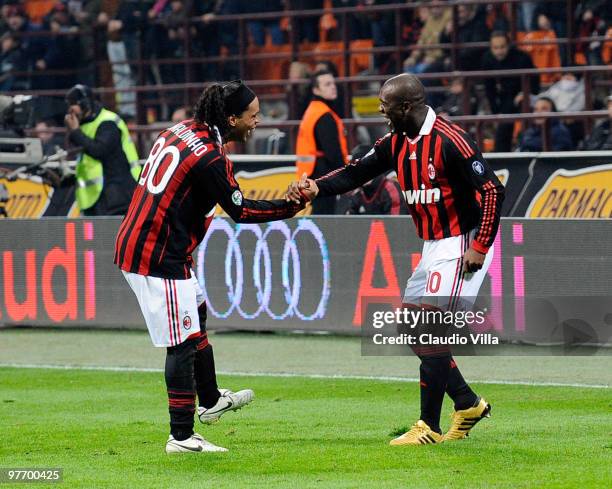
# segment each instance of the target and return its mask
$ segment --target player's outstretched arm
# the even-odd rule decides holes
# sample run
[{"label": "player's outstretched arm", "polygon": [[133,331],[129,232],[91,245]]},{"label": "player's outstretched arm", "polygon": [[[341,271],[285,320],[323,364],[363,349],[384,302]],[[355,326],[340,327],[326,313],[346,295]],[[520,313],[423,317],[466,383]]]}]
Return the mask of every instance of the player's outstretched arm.
[{"label": "player's outstretched arm", "polygon": [[237,223],[249,223],[266,222],[284,219],[292,217],[305,207],[304,199],[298,202],[288,201],[284,199],[270,200],[253,200],[244,198],[242,191],[234,176],[231,161],[222,156],[216,159],[206,167],[203,180],[208,189],[227,214]]},{"label": "player's outstretched arm", "polygon": [[342,194],[361,186],[377,176],[390,170],[394,167],[391,154],[391,134],[389,134],[377,141],[373,147],[364,157],[354,161],[315,180],[318,190],[318,196],[326,196]]}]

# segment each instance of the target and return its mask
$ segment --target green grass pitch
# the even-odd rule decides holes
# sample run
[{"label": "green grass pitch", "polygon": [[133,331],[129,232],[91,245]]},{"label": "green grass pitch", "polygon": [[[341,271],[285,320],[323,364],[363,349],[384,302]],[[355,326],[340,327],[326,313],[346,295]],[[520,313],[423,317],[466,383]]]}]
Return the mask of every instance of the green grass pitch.
[{"label": "green grass pitch", "polygon": [[[167,435],[168,421],[163,374],[155,372],[122,372],[0,368],[0,425],[2,429],[0,467],[63,467],[65,480],[59,484],[38,484],[34,487],[107,488],[345,488],[568,488],[612,487],[612,401],[609,389],[476,384],[475,388],[493,404],[492,418],[481,421],[467,440],[435,446],[411,447],[389,447],[391,433],[414,422],[418,413],[417,383],[366,380],[221,376],[220,385],[235,389],[251,386],[256,392],[255,403],[238,412],[225,415],[218,424],[208,427],[196,423],[196,429],[208,440],[230,449],[229,453],[166,455],[163,450]],[[442,428],[448,427],[451,405],[445,403]]]}]

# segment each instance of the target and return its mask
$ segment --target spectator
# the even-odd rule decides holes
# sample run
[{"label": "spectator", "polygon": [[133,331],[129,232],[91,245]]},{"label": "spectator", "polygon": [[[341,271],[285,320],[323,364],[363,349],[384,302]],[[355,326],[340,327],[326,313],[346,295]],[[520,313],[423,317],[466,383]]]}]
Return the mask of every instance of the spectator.
[{"label": "spectator", "polygon": [[5,32],[9,31],[8,18],[9,14],[12,10],[13,6],[10,2],[4,2],[0,7],[0,36],[4,34]]},{"label": "spectator", "polygon": [[[200,57],[214,57],[219,56],[221,46],[217,32],[219,27],[217,23],[211,21],[214,17],[214,12],[216,4],[216,0],[202,0],[194,4],[193,9],[193,15],[200,18],[201,21],[195,25],[196,31],[196,37],[192,39],[194,55]],[[220,62],[205,62],[198,66],[199,74],[199,78],[206,80],[219,80],[219,74]]]},{"label": "spectator", "polygon": [[[421,31],[429,15],[429,7],[424,6],[419,8],[406,10],[401,11],[400,20],[402,25],[401,40],[405,45],[412,45],[417,44],[421,34]],[[436,1],[438,0],[433,0],[432,3]]]},{"label": "spectator", "polygon": [[[572,139],[569,129],[558,119],[537,118],[533,121],[534,125],[528,128],[522,135],[519,150],[536,152],[543,151],[543,129],[546,124],[547,127],[552,151],[568,151],[573,149]],[[534,106],[533,113],[557,112],[554,102],[550,99],[545,97],[539,97]]]},{"label": "spectator", "polygon": [[534,23],[535,13],[538,6],[538,2],[524,1],[519,2],[519,11],[518,24],[519,30],[526,32],[534,30]]},{"label": "spectator", "polygon": [[[344,165],[348,159],[347,144],[344,127],[341,119],[333,110],[331,105],[337,97],[337,91],[333,74],[328,71],[318,71],[311,77],[311,89],[313,97],[300,123],[296,148],[297,162],[296,169],[299,176],[305,173],[312,178],[316,178]],[[317,199],[312,203],[312,214],[334,214],[336,207],[336,195],[328,198]]]},{"label": "spectator", "polygon": [[[307,42],[315,43],[319,41],[319,17],[315,16],[308,16],[310,17],[294,18],[292,20],[292,24],[296,29],[297,42],[309,41]],[[285,0],[289,10],[319,10],[323,8],[323,0]]]},{"label": "spectator", "polygon": [[41,140],[43,153],[44,156],[49,156],[55,154],[58,147],[62,147],[64,143],[64,137],[59,133],[49,130],[56,128],[55,120],[49,119],[45,119],[37,122],[34,128],[35,136]]},{"label": "spectator", "polygon": [[[489,32],[486,22],[485,12],[483,8],[472,5],[459,4],[457,8],[458,16],[458,29],[456,35],[457,43],[484,42],[489,40]],[[463,71],[476,70],[480,69],[482,56],[486,50],[482,48],[462,48],[458,50],[457,64],[454,68]],[[450,19],[441,35],[440,39],[441,43],[453,43],[453,23]]]},{"label": "spectator", "polygon": [[21,40],[21,46],[28,64],[28,68],[32,67],[34,61],[42,58],[46,50],[46,48],[42,38],[35,35],[41,31],[40,27],[32,24],[20,5],[12,5],[6,12],[7,25],[10,31],[18,35]]},{"label": "spectator", "polygon": [[[559,112],[580,111],[584,110],[585,106],[585,88],[583,80],[579,80],[574,73],[564,73],[560,80],[552,85],[544,92],[538,96],[552,99]],[[572,136],[573,146],[576,146],[585,136],[583,123],[579,120],[565,120],[565,123],[569,130]]]},{"label": "spectator", "polygon": [[[531,69],[535,68],[528,54],[510,45],[507,35],[499,30],[491,34],[489,50],[483,56],[481,70],[488,70]],[[485,91],[492,114],[510,114],[520,112],[520,105],[522,89],[521,77],[497,77],[493,76],[485,79]],[[495,138],[495,152],[511,151],[513,123],[501,123],[497,126]],[[530,76],[530,89],[532,94],[538,94],[540,85],[539,76]]]},{"label": "spectator", "polygon": [[[535,30],[548,31],[553,30],[557,38],[565,37],[566,33],[567,19],[567,2],[538,2],[535,13],[536,23]],[[561,61],[564,65],[573,64],[572,60],[567,60],[567,51],[565,43],[559,44],[559,53]]]},{"label": "spectator", "polygon": [[546,97],[552,99],[558,111],[562,112],[575,111],[580,111],[584,110],[585,104],[585,88],[583,80],[579,80],[574,73],[567,73],[562,75],[561,79],[539,95],[541,97]]},{"label": "spectator", "polygon": [[[218,0],[215,2],[205,2],[204,8],[211,9],[206,11],[200,16],[203,23],[201,35],[203,35],[203,42],[208,55],[217,56],[221,53],[222,48],[226,51],[228,55],[238,55],[238,44],[239,36],[238,23],[233,21],[220,23],[214,23],[210,29],[212,21],[218,16],[244,13],[247,7],[246,3],[240,0]],[[213,76],[227,80],[240,77],[239,70],[239,64],[235,61],[228,61],[219,66]]]},{"label": "spectator", "polygon": [[[167,26],[164,22],[171,12],[170,0],[156,0],[155,2],[147,12],[145,25],[147,25],[145,33],[146,56],[156,60],[170,57],[171,52],[170,39],[169,41]],[[170,83],[173,79],[173,72],[175,66],[162,63],[156,62],[151,65],[152,75],[156,84]]]},{"label": "spectator", "polygon": [[[462,78],[454,78],[450,86],[448,93],[441,106],[436,108],[436,112],[443,117],[448,117],[475,114],[477,109],[477,100],[472,91],[465,93],[465,86]],[[466,113],[464,109],[465,107],[465,97],[468,97],[467,104],[468,112]]]},{"label": "spectator", "polygon": [[[397,179],[387,175],[382,174],[350,193],[348,207],[344,213],[354,215],[404,215],[408,214],[408,209],[401,188]],[[354,161],[363,157],[371,150],[371,145],[362,144],[353,149],[352,155],[352,160]]]},{"label": "spectator", "polygon": [[[44,29],[51,32],[51,36],[43,38],[44,50],[35,60],[35,69],[40,72],[45,72],[49,70],[74,70],[78,65],[81,58],[79,48],[80,44],[76,22],[70,15],[64,3],[57,2],[44,20]],[[42,89],[59,89],[68,88],[76,82],[76,74],[57,74],[53,76],[38,76],[33,79],[33,88]]]},{"label": "spectator", "polygon": [[511,28],[509,17],[511,14],[511,6],[507,4],[488,4],[486,7],[486,23],[491,31],[496,31],[509,32]]},{"label": "spectator", "polygon": [[608,119],[602,122],[596,126],[590,136],[585,140],[581,146],[581,149],[586,150],[612,150],[612,132],[611,128],[612,124],[612,93],[607,98]]},{"label": "spectator", "polygon": [[[609,2],[598,0],[593,1],[579,2],[576,8],[576,13],[575,18],[579,20],[576,31],[579,38],[585,38],[593,36],[606,36],[606,22],[604,18],[606,7],[610,9]],[[602,43],[599,41],[583,41],[575,44],[575,60],[576,64],[600,65],[604,64],[602,57]]]},{"label": "spectator", "polygon": [[[346,117],[347,111],[346,112],[345,95],[344,86],[336,84],[337,92],[337,98],[331,104],[334,111],[342,118]],[[331,72],[335,80],[339,75],[338,69],[332,61],[328,60],[322,60],[317,62],[315,66],[314,72],[321,71],[327,71]]]},{"label": "spectator", "polygon": [[[138,55],[138,37],[141,31],[149,31],[147,26],[148,12],[152,9],[153,5],[152,0],[143,1],[141,0],[122,0],[114,16],[108,22],[115,21],[112,26],[108,26],[110,31],[120,31],[129,57],[135,59]],[[143,46],[145,58],[151,56],[150,46],[146,42]],[[87,4],[94,4],[98,2],[95,0],[91,2]]]},{"label": "spectator", "polygon": [[23,6],[26,13],[33,23],[38,24],[42,24],[44,21],[44,19],[54,7],[58,0],[26,0],[21,2]]},{"label": "spectator", "polygon": [[[97,25],[98,17],[103,13],[103,2],[100,0],[86,0],[80,1],[72,0],[67,3],[68,10],[79,29],[80,35],[78,36],[79,54],[82,66],[89,68],[86,73],[79,74],[79,81],[91,84],[93,84],[97,74],[97,68],[95,64],[96,56],[102,56],[102,44],[97,47],[95,43],[96,37],[94,30]],[[108,17],[105,13],[102,17],[105,26],[108,21]]]},{"label": "spectator", "polygon": [[[172,0],[168,3],[170,7],[164,18],[164,26],[166,30],[166,36],[165,49],[162,55],[164,58],[183,59],[187,56],[185,49],[185,40],[193,37],[187,30],[192,28],[188,24],[189,17],[191,16],[192,6],[191,1]],[[183,64],[170,64],[165,66],[165,83],[184,83],[186,78],[185,73],[187,65]],[[195,34],[195,30],[191,34]]]},{"label": "spectator", "polygon": [[[290,112],[289,117],[291,119],[301,119],[310,102],[310,88],[308,83],[303,83],[298,85],[292,84],[287,84],[286,87],[288,97],[291,97],[291,91],[294,91],[295,95],[295,113]],[[309,67],[307,64],[299,61],[293,61],[289,67],[289,72],[288,76],[289,80],[309,79],[311,75]],[[289,107],[291,111],[291,104],[289,101]]]},{"label": "spectator", "polygon": [[[251,38],[254,44],[258,46],[265,46],[266,38],[266,32],[269,33],[271,41],[273,45],[281,45],[285,43],[284,35],[280,27],[280,19],[278,17],[271,19],[249,21],[247,24]],[[279,12],[283,11],[283,6],[281,0],[249,0],[248,5],[245,10],[246,13],[260,13]]]},{"label": "spectator", "polygon": [[[437,70],[431,68],[439,64],[444,59],[444,53],[442,49],[422,49],[431,44],[436,44],[440,43],[440,35],[446,26],[452,18],[452,9],[439,6],[435,0],[426,10],[427,14],[426,20],[417,43],[421,48],[414,49],[411,54],[404,62],[404,71],[417,74]],[[443,71],[440,68],[436,71]]]},{"label": "spectator", "polygon": [[194,113],[192,108],[187,106],[183,106],[174,110],[174,111],[171,117],[171,122],[174,123],[182,122],[182,121],[193,118]]},{"label": "spectator", "polygon": [[115,93],[115,99],[119,113],[126,117],[135,117],[136,113],[136,93],[132,91],[124,91],[124,89],[134,86],[135,82],[132,76],[132,70],[129,64],[130,57],[128,51],[127,44],[124,39],[122,22],[116,19],[113,19],[108,22],[107,29],[107,34],[106,51],[108,60],[111,65],[113,84],[115,88],[121,90]]},{"label": "spectator", "polygon": [[[395,0],[361,0],[362,8],[366,18],[371,23],[373,46],[376,47],[388,46],[395,43],[395,30],[394,19],[395,17],[393,12],[384,12],[368,13],[368,7],[372,5],[390,4],[395,3]],[[380,65],[380,62],[375,62],[377,67]]]},{"label": "spectator", "polygon": [[24,53],[21,47],[19,38],[15,33],[8,31],[3,34],[0,39],[1,46],[0,57],[0,92],[15,90],[26,89],[27,87],[23,76],[16,75],[15,72],[24,72],[27,68],[27,61]]},{"label": "spectator", "polygon": [[[366,2],[362,0],[332,0],[331,5],[334,9],[339,8],[350,8],[354,10],[354,12],[347,15],[348,25],[348,34],[350,40],[365,39],[372,39],[372,28],[370,20],[364,13],[365,5]],[[341,40],[343,27],[341,21],[343,17],[339,16],[337,18],[337,27],[334,39]]]},{"label": "spectator", "polygon": [[[349,39],[353,40],[360,39],[372,39],[374,47],[378,47],[387,46],[395,43],[395,35],[394,16],[393,12],[371,12],[369,8],[374,5],[378,5],[395,3],[395,0],[332,0],[332,7],[337,8],[345,8],[349,7],[353,9],[353,13],[348,15]],[[389,56],[388,52],[384,54],[378,54],[374,56],[374,64],[377,69],[385,64]],[[342,28],[340,25],[339,31],[341,34]]]}]

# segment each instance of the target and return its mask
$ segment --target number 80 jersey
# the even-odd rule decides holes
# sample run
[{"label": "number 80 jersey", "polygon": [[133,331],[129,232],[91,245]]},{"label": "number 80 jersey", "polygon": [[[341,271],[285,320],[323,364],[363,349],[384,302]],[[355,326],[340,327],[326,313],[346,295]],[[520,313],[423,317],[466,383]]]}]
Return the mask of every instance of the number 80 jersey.
[{"label": "number 80 jersey", "polygon": [[240,188],[234,176],[232,162],[225,154],[218,130],[190,119],[177,124],[161,132],[153,146],[143,169],[126,215],[119,229],[115,244],[114,262],[123,270],[144,275],[176,279],[190,279],[191,254],[204,236],[212,218],[217,202],[237,222],[264,222],[291,217],[303,207],[283,200],[259,201],[244,199]]}]

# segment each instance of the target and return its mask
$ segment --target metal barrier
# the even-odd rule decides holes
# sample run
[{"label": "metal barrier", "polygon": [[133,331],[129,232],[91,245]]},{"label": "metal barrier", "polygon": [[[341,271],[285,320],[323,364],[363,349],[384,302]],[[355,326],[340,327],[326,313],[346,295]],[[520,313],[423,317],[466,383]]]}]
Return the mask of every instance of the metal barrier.
[{"label": "metal barrier", "polygon": [[[342,51],[326,51],[329,55],[337,53],[342,56],[344,72],[348,73],[351,54],[366,52],[374,54],[393,54],[396,63],[395,72],[401,72],[402,55],[414,49],[417,45],[404,45],[401,40],[401,13],[428,6],[429,2],[413,2],[401,4],[368,6],[368,13],[394,13],[396,42],[395,46],[382,46],[367,50],[351,50],[348,28],[348,16],[354,14],[353,8],[295,11],[276,13],[218,16],[208,21],[219,24],[230,22],[238,23],[238,53],[233,55],[198,57],[192,56],[192,40],[190,31],[187,27],[183,47],[186,56],[181,59],[145,59],[143,55],[142,29],[137,33],[139,52],[137,59],[130,59],[122,63],[136,68],[136,86],[123,89],[105,89],[98,92],[109,95],[105,101],[109,106],[115,102],[112,96],[121,93],[132,92],[138,95],[137,120],[139,124],[147,123],[146,108],[148,102],[140,95],[156,93],[158,97],[149,102],[153,104],[166,103],[172,99],[173,103],[190,105],[202,89],[202,85],[194,82],[194,67],[202,63],[235,62],[239,64],[241,77],[249,79],[246,67],[247,60],[296,60],[299,56],[310,57],[322,54],[315,51],[302,49],[296,38],[295,24],[300,18],[317,17],[326,14],[336,15],[341,19],[342,31]],[[290,49],[281,52],[247,53],[246,22],[255,20],[278,19],[280,14],[290,20]],[[573,71],[585,74],[587,91],[591,86],[591,76],[598,73],[609,74],[612,67],[602,67],[560,68],[555,71],[539,70],[528,73],[521,72],[499,73],[495,72],[424,74],[423,79],[448,79],[459,76],[472,80],[489,76],[522,76],[524,87],[528,82],[528,75]],[[184,65],[184,84],[145,87],[145,67],[165,65]],[[568,64],[572,64],[573,46],[578,43],[591,42],[603,42],[607,39],[600,36],[583,38],[575,37],[573,30],[573,14],[575,1],[566,0],[568,37],[564,38],[528,41],[522,44],[556,44],[566,46]],[[516,40],[518,0],[471,0],[467,1],[442,1],[436,5],[452,7],[454,31],[456,35],[458,21],[458,7],[465,5],[490,5],[494,7],[509,6],[512,38]],[[452,44],[439,44],[419,47],[419,49],[446,49],[451,51],[452,68],[456,67],[457,53],[459,49],[485,47],[487,43],[457,43],[454,37]],[[288,98],[290,107],[295,108],[295,86],[305,81],[300,80],[289,83],[285,80],[275,80],[270,82],[250,82],[257,87],[272,87],[283,91],[286,86],[291,87]],[[345,105],[350,105],[355,83],[366,83],[378,81],[380,77],[348,77],[340,80],[340,84],[345,84]],[[28,76],[48,76],[52,74],[68,74],[71,70],[55,71],[27,72]],[[90,34],[83,31],[83,35],[93,35],[98,42],[102,42],[104,34],[99,28]],[[202,24],[202,18],[196,17],[186,20],[185,27]],[[105,61],[97,61],[92,66],[99,68],[110,65]],[[64,96],[63,92],[57,91],[38,92],[36,93]],[[102,84],[95,70],[93,84],[97,86]],[[592,108],[592,97],[587,93],[587,110]],[[268,94],[269,98],[278,98],[280,94]],[[80,31],[73,31],[62,35],[75,35]],[[98,46],[98,55],[104,51]],[[610,84],[605,80],[596,82]],[[155,21],[159,25],[165,25],[160,21]]]},{"label": "metal barrier", "polygon": [[[530,113],[457,116],[449,119],[460,124],[472,131],[474,137],[479,146],[483,147],[484,133],[484,127],[503,122],[529,122],[540,118],[567,120],[581,120],[585,126],[585,133],[588,133],[595,120],[607,118],[609,113],[605,110],[589,110],[589,111],[554,113]],[[131,125],[130,130],[136,137],[138,147],[141,155],[146,155],[150,149],[151,137],[168,127],[171,122],[157,122],[152,124],[138,125]],[[386,120],[381,117],[356,119],[352,118],[343,120],[348,133],[348,139],[349,147],[353,147],[356,143],[356,132],[358,127],[362,126],[383,129],[387,127]],[[290,149],[294,149],[300,120],[270,120],[259,123],[258,128],[265,129],[279,129],[285,131],[288,138],[288,145]],[[549,129],[546,124],[543,129],[543,151],[550,151],[550,138]],[[46,131],[61,134],[66,133],[64,128],[50,128]],[[244,144],[236,145],[238,151],[244,151]],[[35,137],[35,130],[28,130],[27,134]]]}]

